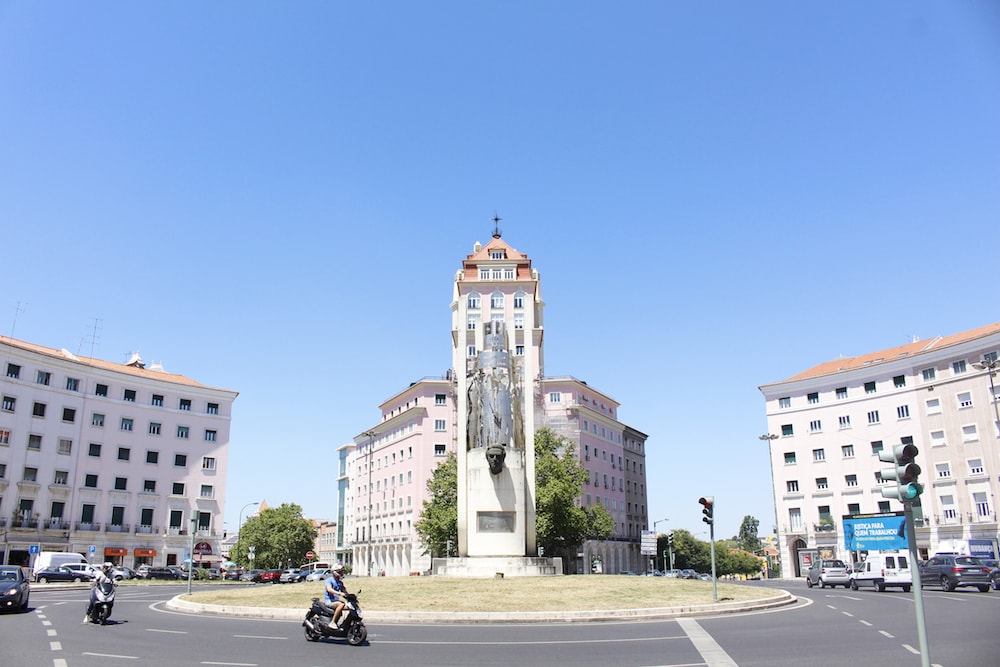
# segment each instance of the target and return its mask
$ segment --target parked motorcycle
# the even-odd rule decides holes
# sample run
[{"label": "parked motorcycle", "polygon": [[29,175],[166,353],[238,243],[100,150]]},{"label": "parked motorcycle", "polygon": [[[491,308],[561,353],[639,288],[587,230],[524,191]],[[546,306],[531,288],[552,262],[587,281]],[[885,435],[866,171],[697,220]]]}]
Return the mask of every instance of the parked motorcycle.
[{"label": "parked motorcycle", "polygon": [[312,604],[305,617],[303,623],[305,638],[309,641],[317,641],[321,638],[327,637],[336,638],[346,638],[349,644],[353,646],[358,646],[364,643],[367,637],[367,630],[362,619],[362,613],[356,594],[348,593],[344,595],[345,607],[341,615],[340,624],[336,626],[332,624],[333,609],[325,604],[320,598],[312,598]]},{"label": "parked motorcycle", "polygon": [[113,607],[115,596],[115,583],[112,581],[105,581],[94,585],[94,591],[95,601],[90,612],[90,622],[95,624],[105,625],[111,613]]}]

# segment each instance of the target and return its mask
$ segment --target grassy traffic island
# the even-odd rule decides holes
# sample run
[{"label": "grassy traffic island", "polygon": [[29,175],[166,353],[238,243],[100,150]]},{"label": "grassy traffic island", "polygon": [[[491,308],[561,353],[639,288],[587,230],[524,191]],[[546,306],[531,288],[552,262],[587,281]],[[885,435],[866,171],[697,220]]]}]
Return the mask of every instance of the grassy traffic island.
[{"label": "grassy traffic island", "polygon": [[[575,576],[500,578],[414,577],[348,577],[344,580],[348,591],[358,593],[364,611],[490,612],[501,610],[568,611],[601,610],[622,610],[713,605],[712,582],[656,577],[603,575]],[[312,598],[323,595],[323,582],[305,582],[293,584],[260,584],[248,586],[229,586],[209,591],[196,591],[180,598],[198,604],[285,609],[306,609]],[[718,587],[718,603],[761,601],[786,596],[785,592],[769,588],[719,582]]]}]

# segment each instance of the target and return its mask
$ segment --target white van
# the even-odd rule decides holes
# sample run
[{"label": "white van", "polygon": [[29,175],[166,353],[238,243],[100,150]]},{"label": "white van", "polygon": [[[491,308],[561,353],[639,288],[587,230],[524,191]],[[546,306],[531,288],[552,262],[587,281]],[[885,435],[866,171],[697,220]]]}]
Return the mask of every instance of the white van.
[{"label": "white van", "polygon": [[33,575],[39,571],[45,569],[51,569],[60,566],[70,564],[87,564],[86,560],[81,554],[69,552],[43,552],[39,553],[34,562],[32,570]]},{"label": "white van", "polygon": [[868,555],[864,563],[857,567],[851,575],[850,586],[853,591],[861,587],[868,586],[874,587],[876,591],[882,592],[888,587],[900,587],[905,592],[909,592],[912,584],[912,575],[908,565],[908,552],[887,552],[883,553],[872,553]]}]

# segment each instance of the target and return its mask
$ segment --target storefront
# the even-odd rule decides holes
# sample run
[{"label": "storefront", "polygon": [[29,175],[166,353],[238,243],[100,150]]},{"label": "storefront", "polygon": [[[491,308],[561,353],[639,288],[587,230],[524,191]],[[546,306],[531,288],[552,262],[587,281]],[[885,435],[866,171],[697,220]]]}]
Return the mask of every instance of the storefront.
[{"label": "storefront", "polygon": [[124,557],[128,555],[128,550],[124,548],[110,547],[106,547],[104,550],[104,562],[110,562],[117,566],[123,565],[124,561]]},{"label": "storefront", "polygon": [[133,553],[134,557],[134,567],[137,568],[142,565],[153,565],[153,560],[158,552],[154,549],[142,548],[136,548]]}]

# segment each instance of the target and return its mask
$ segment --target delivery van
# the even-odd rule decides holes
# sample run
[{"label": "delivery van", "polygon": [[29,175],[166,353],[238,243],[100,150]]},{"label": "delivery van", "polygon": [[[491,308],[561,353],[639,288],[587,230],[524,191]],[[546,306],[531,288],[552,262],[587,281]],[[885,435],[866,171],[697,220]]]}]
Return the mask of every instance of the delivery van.
[{"label": "delivery van", "polygon": [[908,561],[908,552],[883,552],[869,554],[863,564],[857,567],[851,575],[850,586],[852,590],[867,586],[874,587],[876,591],[882,592],[888,587],[900,587],[905,592],[909,592],[912,584],[912,576]]},{"label": "delivery van", "polygon": [[86,560],[80,553],[66,552],[46,552],[44,551],[39,553],[34,562],[32,569],[33,575],[43,569],[51,569],[60,566],[70,564],[87,564]]}]

